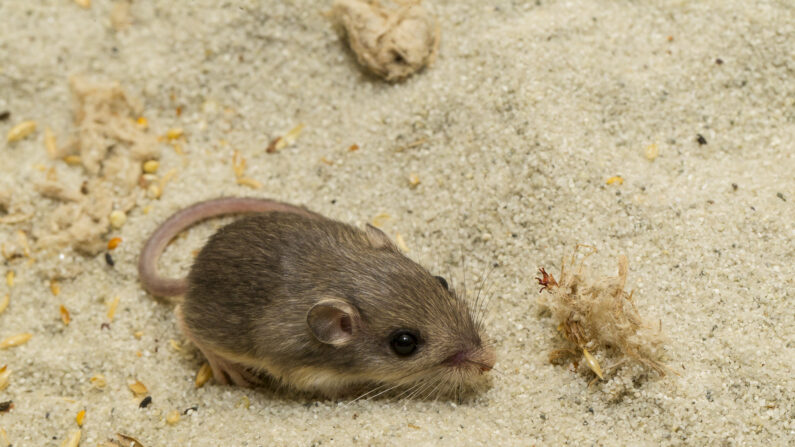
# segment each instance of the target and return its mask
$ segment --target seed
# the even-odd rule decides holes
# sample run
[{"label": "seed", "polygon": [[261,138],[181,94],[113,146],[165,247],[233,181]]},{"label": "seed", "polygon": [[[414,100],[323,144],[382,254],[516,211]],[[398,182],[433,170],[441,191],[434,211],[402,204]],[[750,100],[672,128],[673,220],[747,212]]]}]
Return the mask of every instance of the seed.
[{"label": "seed", "polygon": [[14,286],[15,278],[15,273],[13,270],[9,270],[6,275],[6,281],[9,287],[13,287]]},{"label": "seed", "polygon": [[74,0],[76,4],[84,8],[89,8],[91,5],[91,0]]},{"label": "seed", "polygon": [[35,131],[37,124],[35,121],[30,120],[28,121],[24,121],[11,128],[8,132],[7,137],[7,143],[15,142],[21,140],[25,138]]},{"label": "seed", "polygon": [[54,296],[58,296],[60,292],[60,287],[59,283],[55,278],[51,279],[49,285],[51,292]]},{"label": "seed", "polygon": [[146,129],[148,126],[148,121],[145,117],[141,116],[136,120],[136,124],[142,129]]},{"label": "seed", "polygon": [[387,220],[388,220],[392,217],[388,214],[386,213],[380,213],[374,217],[372,221],[372,225],[379,228],[385,224]]},{"label": "seed", "polygon": [[147,160],[143,165],[143,172],[151,174],[156,173],[159,167],[159,162],[156,160]]},{"label": "seed", "polygon": [[178,410],[172,410],[167,414],[166,418],[166,422],[170,425],[174,425],[179,422],[180,418],[180,415]]},{"label": "seed", "polygon": [[139,395],[143,395],[147,394],[148,390],[146,386],[142,383],[139,381],[137,381],[132,384],[128,385],[129,389],[137,396]]},{"label": "seed", "polygon": [[285,145],[290,145],[294,143],[300,135],[304,127],[305,127],[303,123],[299,123],[299,124],[290,130],[286,133],[283,139],[285,141]]},{"label": "seed", "polygon": [[80,156],[76,155],[68,155],[63,158],[64,162],[70,165],[77,165],[81,164],[82,161]]},{"label": "seed", "polygon": [[115,262],[112,256],[109,252],[106,252],[104,256],[107,264],[112,267],[115,265]]},{"label": "seed", "polygon": [[348,151],[355,151],[359,150],[359,146],[356,144],[352,144],[348,149]]},{"label": "seed", "polygon": [[658,157],[659,151],[657,144],[653,143],[654,144],[651,144],[645,148],[645,154],[646,158],[650,161],[654,161],[653,160]]},{"label": "seed", "polygon": [[104,389],[107,384],[106,380],[104,376],[100,374],[98,374],[91,377],[90,381],[92,385],[93,386],[98,389]]},{"label": "seed", "polygon": [[33,334],[27,333],[20,334],[8,337],[0,342],[0,349],[7,349],[7,348],[19,346],[24,344],[30,340]]},{"label": "seed", "polygon": [[140,408],[147,408],[152,402],[152,398],[151,396],[147,396],[140,402],[139,407]]},{"label": "seed", "polygon": [[74,430],[70,434],[64,441],[61,445],[61,447],[78,447],[81,437],[81,430]]},{"label": "seed", "polygon": [[250,407],[250,400],[247,396],[243,395],[238,405],[236,406],[241,407],[241,406],[247,409]]},{"label": "seed", "polygon": [[199,388],[203,386],[212,376],[212,371],[208,363],[204,363],[199,370],[196,375],[195,380],[195,388]]},{"label": "seed", "polygon": [[57,148],[56,139],[52,131],[49,127],[45,127],[45,132],[44,141],[46,150],[50,158],[55,158],[57,154]]},{"label": "seed", "polygon": [[122,227],[126,222],[127,217],[123,210],[113,210],[110,215],[110,222],[113,227],[118,229]]},{"label": "seed", "polygon": [[237,183],[241,185],[249,187],[253,189],[260,189],[262,186],[262,184],[256,180],[249,177],[240,177],[238,178],[237,179]]},{"label": "seed", "polygon": [[606,183],[607,185],[611,185],[615,183],[619,184],[617,185],[622,185],[624,181],[624,179],[622,177],[618,176],[614,176],[607,179]]},{"label": "seed", "polygon": [[412,173],[409,177],[409,184],[411,188],[416,188],[421,182],[419,177],[416,173]]},{"label": "seed", "polygon": [[5,364],[0,369],[0,391],[4,390],[8,387],[10,383],[10,379],[11,371]]},{"label": "seed", "polygon": [[238,150],[235,150],[233,156],[233,170],[237,179],[243,176],[245,171],[246,163],[245,159]]},{"label": "seed", "polygon": [[182,349],[180,345],[176,340],[171,339],[170,338],[169,343],[174,350],[177,351],[181,351]]},{"label": "seed", "polygon": [[122,242],[122,238],[118,237],[113,237],[115,238],[110,239],[107,245],[108,250],[113,250],[118,247],[118,245]]},{"label": "seed", "polygon": [[603,379],[603,375],[602,370],[596,358],[587,350],[583,348],[583,354],[586,360],[586,363],[591,370],[601,379]]},{"label": "seed", "polygon": [[174,140],[178,139],[183,136],[184,132],[182,128],[173,128],[168,130],[166,134],[166,138],[169,140]]},{"label": "seed", "polygon": [[142,331],[137,331],[133,334],[135,338],[140,340],[144,334],[144,332]]},{"label": "seed", "polygon": [[152,184],[148,187],[147,192],[147,196],[150,198],[155,199],[159,199],[162,193],[161,188],[156,184]]},{"label": "seed", "polygon": [[117,307],[120,301],[120,298],[121,297],[117,296],[112,300],[107,303],[108,310],[107,313],[107,318],[111,321],[113,320]]},{"label": "seed", "polygon": [[60,305],[60,314],[62,322],[67,326],[70,322],[70,314],[69,312],[64,305]]},{"label": "seed", "polygon": [[404,239],[400,233],[397,233],[395,237],[395,241],[399,249],[404,253],[409,251],[409,249]]},{"label": "seed", "polygon": [[78,412],[75,419],[78,426],[82,427],[85,417],[86,411],[85,409]]},{"label": "seed", "polygon": [[9,305],[10,301],[10,294],[7,293],[1,300],[0,298],[0,314],[1,314],[6,310]]}]

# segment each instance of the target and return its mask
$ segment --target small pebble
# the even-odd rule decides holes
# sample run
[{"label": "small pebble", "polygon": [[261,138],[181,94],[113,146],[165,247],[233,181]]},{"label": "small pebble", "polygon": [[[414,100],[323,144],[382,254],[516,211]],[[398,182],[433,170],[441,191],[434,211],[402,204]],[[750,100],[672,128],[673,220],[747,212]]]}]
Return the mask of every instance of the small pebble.
[{"label": "small pebble", "polygon": [[127,219],[126,215],[123,211],[119,210],[113,210],[110,215],[110,221],[111,225],[115,228],[121,228],[125,224]]}]

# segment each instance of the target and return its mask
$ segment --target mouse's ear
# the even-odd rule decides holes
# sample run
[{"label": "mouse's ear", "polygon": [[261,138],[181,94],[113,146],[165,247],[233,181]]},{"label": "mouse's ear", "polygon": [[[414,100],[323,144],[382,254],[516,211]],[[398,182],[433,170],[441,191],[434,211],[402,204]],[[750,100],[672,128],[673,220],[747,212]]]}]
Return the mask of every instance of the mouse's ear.
[{"label": "mouse's ear", "polygon": [[392,247],[392,242],[389,238],[383,231],[372,225],[368,223],[365,230],[367,238],[372,246],[377,249],[388,247]]},{"label": "mouse's ear", "polygon": [[313,306],[307,314],[307,324],[312,333],[320,342],[337,346],[341,346],[348,343],[353,337],[357,331],[359,326],[359,314],[356,308],[349,303],[339,299],[330,298],[322,300]]}]

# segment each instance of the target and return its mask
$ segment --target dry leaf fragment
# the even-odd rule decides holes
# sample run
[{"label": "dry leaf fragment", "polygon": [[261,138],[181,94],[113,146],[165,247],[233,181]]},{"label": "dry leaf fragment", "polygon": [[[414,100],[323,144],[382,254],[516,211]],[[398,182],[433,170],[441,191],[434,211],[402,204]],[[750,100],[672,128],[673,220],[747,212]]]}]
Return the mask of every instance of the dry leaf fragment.
[{"label": "dry leaf fragment", "polygon": [[195,380],[195,388],[199,388],[203,386],[212,376],[212,371],[210,366],[208,363],[204,363],[200,368],[196,375]]},{"label": "dry leaf fragment", "polygon": [[7,142],[12,143],[24,139],[35,131],[37,124],[35,121],[30,120],[21,122],[13,127],[8,131],[7,138]]},{"label": "dry leaf fragment", "polygon": [[116,295],[116,297],[107,303],[108,310],[107,313],[107,318],[111,321],[113,320],[116,310],[120,301],[120,297]]},{"label": "dry leaf fragment", "polygon": [[70,317],[70,313],[64,305],[60,305],[60,314],[62,322],[66,325],[69,325],[70,321],[71,321]]},{"label": "dry leaf fragment", "polygon": [[82,427],[85,418],[86,410],[84,409],[77,413],[76,418],[75,417],[76,422],[79,427]]},{"label": "dry leaf fragment", "polygon": [[122,439],[121,440],[125,442],[124,447],[144,447],[142,443],[136,439],[130,436],[119,433],[117,433],[117,436]]},{"label": "dry leaf fragment", "polygon": [[61,447],[78,447],[80,442],[82,432],[78,429],[71,432],[70,434],[64,441],[61,445]]},{"label": "dry leaf fragment", "polygon": [[28,333],[19,334],[5,338],[4,340],[0,341],[0,349],[5,349],[22,345],[29,341],[32,337],[32,334]]},{"label": "dry leaf fragment", "polygon": [[129,389],[137,396],[143,395],[147,394],[148,390],[146,386],[141,382],[136,380],[137,381],[133,383],[128,385]]}]

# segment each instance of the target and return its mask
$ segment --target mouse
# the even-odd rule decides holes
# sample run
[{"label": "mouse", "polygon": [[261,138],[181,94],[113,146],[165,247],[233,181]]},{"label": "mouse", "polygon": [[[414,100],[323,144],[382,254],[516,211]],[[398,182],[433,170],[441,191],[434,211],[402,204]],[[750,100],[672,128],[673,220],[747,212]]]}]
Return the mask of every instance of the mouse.
[{"label": "mouse", "polygon": [[[385,233],[368,223],[363,229],[325,217],[300,206],[263,198],[227,197],[200,202],[178,211],[157,228],[144,245],[139,258],[139,277],[143,287],[152,295],[174,299],[176,319],[181,332],[203,353],[217,383],[251,387],[267,383],[335,398],[366,389],[373,391],[401,390],[408,395],[460,396],[486,388],[497,355],[484,330],[483,318],[471,301],[451,287],[443,276],[437,276],[402,253]],[[197,254],[185,279],[168,278],[159,276],[156,263],[169,242],[178,234],[202,220],[230,214],[244,215],[215,232]]]}]

